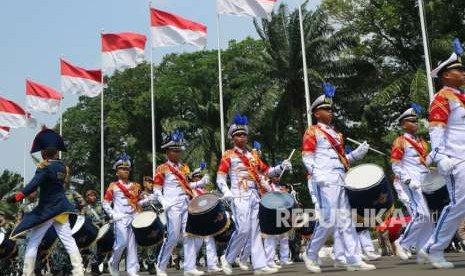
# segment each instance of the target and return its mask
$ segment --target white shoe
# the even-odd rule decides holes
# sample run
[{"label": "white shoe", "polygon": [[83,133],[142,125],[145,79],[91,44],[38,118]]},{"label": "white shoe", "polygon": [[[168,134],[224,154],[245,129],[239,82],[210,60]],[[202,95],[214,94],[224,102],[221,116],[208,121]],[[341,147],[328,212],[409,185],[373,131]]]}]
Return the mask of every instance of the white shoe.
[{"label": "white shoe", "polygon": [[406,251],[408,257],[411,258],[412,257],[412,253],[410,249],[406,249],[405,251]]},{"label": "white shoe", "polygon": [[185,271],[184,274],[184,276],[201,276],[205,274],[203,271],[200,271],[196,269],[194,269],[190,271]]},{"label": "white shoe", "polygon": [[367,252],[364,254],[368,261],[372,261],[377,260],[381,258],[381,255],[377,254],[374,252]]},{"label": "white shoe", "polygon": [[354,264],[350,264],[346,265],[346,270],[349,271],[368,271],[375,270],[376,268],[376,266],[369,264],[365,263],[364,261],[360,261],[360,262]]},{"label": "white shoe", "polygon": [[26,257],[25,257],[23,269],[23,271],[22,275],[25,276],[31,276],[35,275],[34,272],[36,258]]},{"label": "white shoe", "polygon": [[231,275],[233,272],[232,267],[226,259],[225,255],[222,255],[220,258],[222,268],[223,272],[227,275]]},{"label": "white shoe", "polygon": [[280,269],[283,267],[273,262],[272,264],[268,265],[268,267],[273,268]]},{"label": "white shoe", "polygon": [[221,272],[222,270],[222,269],[215,265],[216,266],[209,267],[207,271],[208,273],[212,273]]},{"label": "white shoe", "polygon": [[139,274],[135,273],[129,273],[126,275],[131,276],[139,276]]},{"label": "white shoe", "polygon": [[240,260],[236,260],[238,261],[236,262],[239,267],[242,271],[248,271],[249,269],[248,265],[247,264],[240,261]]},{"label": "white shoe", "polygon": [[291,265],[295,262],[291,261],[287,260],[289,261],[283,261],[282,260],[281,265],[287,266],[285,265]]},{"label": "white shoe", "polygon": [[407,251],[400,245],[400,243],[399,239],[394,242],[394,243],[396,255],[402,260],[408,260],[409,258]]},{"label": "white shoe", "polygon": [[[114,270],[110,263],[109,263],[108,267],[110,275],[113,276],[119,276],[119,272],[118,270]],[[164,276],[166,276],[165,274]]]},{"label": "white shoe", "polygon": [[449,269],[454,268],[454,264],[450,262],[449,262],[442,256],[435,257],[427,253],[423,250],[420,250],[418,254],[423,258],[428,259],[432,266],[438,269]]},{"label": "white shoe", "polygon": [[429,261],[428,257],[423,254],[419,254],[421,253],[417,254],[417,261],[416,259],[417,264],[422,265],[428,264],[429,262]]},{"label": "white shoe", "polygon": [[334,267],[337,268],[345,268],[347,265],[347,263],[342,261],[335,260],[333,264]]},{"label": "white shoe", "polygon": [[254,270],[254,275],[262,275],[273,274],[278,272],[278,269],[274,268],[271,268],[267,266],[263,267],[264,268]]},{"label": "white shoe", "polygon": [[313,273],[321,273],[321,269],[317,262],[309,259],[306,253],[304,253],[303,255],[302,253],[302,258],[304,261],[305,265],[307,269],[308,270]]},{"label": "white shoe", "polygon": [[157,274],[155,275],[160,276],[167,276],[167,273],[166,272],[162,270],[157,266],[156,268]]}]

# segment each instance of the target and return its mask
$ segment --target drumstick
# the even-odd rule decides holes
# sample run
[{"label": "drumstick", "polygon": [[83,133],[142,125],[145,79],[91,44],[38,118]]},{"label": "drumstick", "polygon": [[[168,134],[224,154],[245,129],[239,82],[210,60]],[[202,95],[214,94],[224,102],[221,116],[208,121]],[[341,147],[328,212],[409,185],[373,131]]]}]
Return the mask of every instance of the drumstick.
[{"label": "drumstick", "polygon": [[[371,147],[369,147],[369,151],[370,150],[383,156],[386,156],[386,154],[378,150]],[[351,142],[356,144],[361,145],[362,143],[348,137],[346,139]]]},{"label": "drumstick", "polygon": [[[295,154],[295,149],[293,149],[288,159],[286,160],[291,160],[291,157],[292,159],[294,152]],[[281,178],[283,175],[285,171],[285,169],[283,169],[279,177],[281,180]]]}]

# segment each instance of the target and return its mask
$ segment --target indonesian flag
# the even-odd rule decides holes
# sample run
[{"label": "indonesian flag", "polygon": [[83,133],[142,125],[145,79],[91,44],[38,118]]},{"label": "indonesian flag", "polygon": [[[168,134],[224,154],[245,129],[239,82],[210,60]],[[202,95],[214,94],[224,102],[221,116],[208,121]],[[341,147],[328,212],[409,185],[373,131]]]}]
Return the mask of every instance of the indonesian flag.
[{"label": "indonesian flag", "polygon": [[58,112],[60,106],[60,102],[62,98],[61,94],[52,88],[26,79],[26,100],[27,106],[33,110],[44,112],[50,114],[54,114]]},{"label": "indonesian flag", "polygon": [[102,74],[101,70],[88,70],[72,65],[63,59],[60,59],[61,83],[61,88],[62,92],[83,95],[90,97],[96,97],[101,93],[102,89]]},{"label": "indonesian flag", "polygon": [[9,127],[0,126],[0,140],[5,140],[9,137],[10,129]]},{"label": "indonesian flag", "polygon": [[26,112],[22,107],[15,103],[5,98],[0,97],[0,125],[5,127],[16,128],[25,127],[27,123]]},{"label": "indonesian flag", "polygon": [[278,0],[217,0],[217,10],[218,14],[224,14],[240,16],[263,17],[267,17],[273,11],[274,5]]},{"label": "indonesian flag", "polygon": [[144,52],[146,41],[145,35],[134,33],[115,33],[111,34],[102,34],[102,50],[103,70],[106,71],[122,70],[135,67],[144,61]]},{"label": "indonesian flag", "polygon": [[151,8],[150,10],[151,16],[151,26],[153,47],[159,47],[172,46],[184,44],[190,44],[200,48],[206,47],[207,39],[207,28],[205,25],[191,21],[182,17],[159,10]]}]

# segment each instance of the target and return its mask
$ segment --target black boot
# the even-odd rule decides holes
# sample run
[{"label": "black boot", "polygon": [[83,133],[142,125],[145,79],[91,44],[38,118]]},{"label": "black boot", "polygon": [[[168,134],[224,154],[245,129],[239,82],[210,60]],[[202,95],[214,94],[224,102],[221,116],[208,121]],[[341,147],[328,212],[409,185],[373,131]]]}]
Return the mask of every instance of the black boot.
[{"label": "black boot", "polygon": [[148,269],[147,269],[149,274],[152,275],[156,275],[157,272],[156,271],[155,265],[153,264],[148,264]]},{"label": "black boot", "polygon": [[143,260],[142,262],[141,260],[139,263],[140,268],[139,266],[139,272],[145,272],[146,270],[144,264]]},{"label": "black boot", "polygon": [[103,273],[104,273],[108,274],[109,273],[108,264],[106,261],[103,266]]},{"label": "black boot", "polygon": [[101,272],[100,272],[98,264],[94,264],[96,265],[92,265],[91,268],[91,274],[92,276],[96,276],[101,275]]}]

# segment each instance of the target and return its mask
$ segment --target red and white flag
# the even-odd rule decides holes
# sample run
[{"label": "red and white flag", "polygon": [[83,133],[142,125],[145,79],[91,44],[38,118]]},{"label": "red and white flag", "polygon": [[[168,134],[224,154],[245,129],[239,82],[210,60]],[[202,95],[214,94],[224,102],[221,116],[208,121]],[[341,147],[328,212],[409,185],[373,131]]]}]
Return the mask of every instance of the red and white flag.
[{"label": "red and white flag", "polygon": [[217,0],[217,10],[218,14],[224,14],[231,15],[242,16],[261,17],[259,18],[267,17],[272,12],[277,0]]},{"label": "red and white flag", "polygon": [[5,140],[9,137],[10,129],[9,127],[0,126],[0,140]]},{"label": "red and white flag", "polygon": [[28,80],[26,80],[26,99],[27,107],[33,110],[44,112],[49,114],[53,114],[57,113],[59,109],[62,96],[59,92],[50,87]]},{"label": "red and white flag", "polygon": [[102,89],[102,74],[101,70],[87,70],[77,66],[71,64],[63,59],[60,59],[61,83],[61,89],[63,93],[69,93],[83,95],[90,97],[96,97],[101,93]]},{"label": "red and white flag", "polygon": [[145,35],[134,33],[113,33],[111,34],[102,34],[102,60],[104,72],[118,70],[122,70],[135,67],[144,61],[144,51],[146,43],[146,39]]},{"label": "red and white flag", "polygon": [[12,101],[2,97],[0,97],[0,125],[7,127],[13,128],[17,128],[24,127],[27,125],[26,111],[20,106]]},{"label": "red and white flag", "polygon": [[206,47],[207,39],[207,27],[204,25],[184,18],[176,15],[152,8],[150,9],[152,38],[153,47],[159,47],[172,46],[184,44],[190,44],[200,48]]}]

